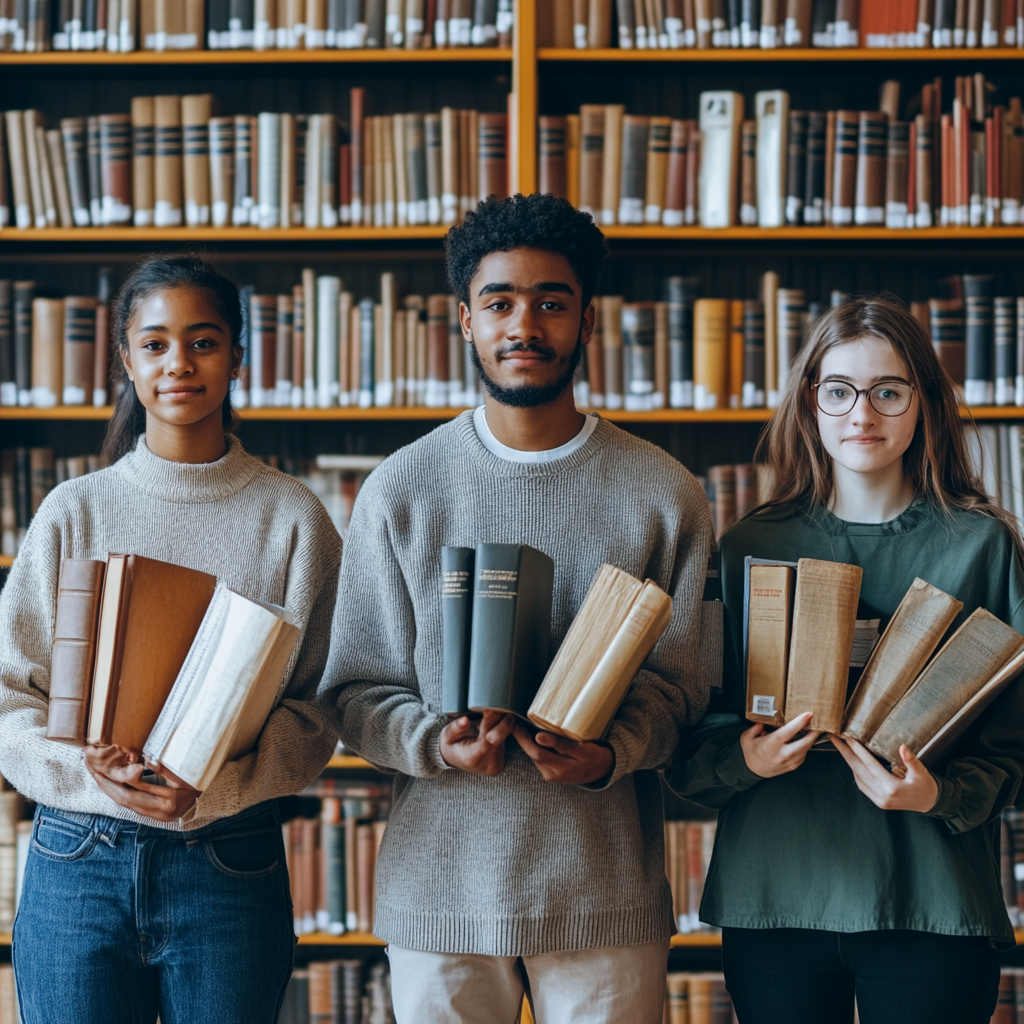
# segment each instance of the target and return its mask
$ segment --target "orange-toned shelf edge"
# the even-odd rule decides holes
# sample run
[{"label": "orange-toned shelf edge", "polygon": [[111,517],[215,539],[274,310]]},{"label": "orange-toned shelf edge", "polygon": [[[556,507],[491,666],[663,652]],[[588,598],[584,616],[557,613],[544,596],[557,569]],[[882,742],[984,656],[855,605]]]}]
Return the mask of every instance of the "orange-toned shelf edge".
[{"label": "orange-toned shelf edge", "polygon": [[376,49],[250,50],[136,51],[129,53],[49,51],[38,53],[0,53],[0,66],[55,65],[117,66],[121,65],[248,64],[369,63],[422,63],[490,61],[511,61],[512,49],[468,47],[467,48],[411,50]]},{"label": "orange-toned shelf edge", "polygon": [[727,48],[656,50],[586,49],[540,48],[537,55],[541,61],[597,61],[754,62],[774,63],[828,61],[884,61],[888,62],[942,60],[1024,60],[1024,49],[1012,48],[809,48],[745,49]]}]

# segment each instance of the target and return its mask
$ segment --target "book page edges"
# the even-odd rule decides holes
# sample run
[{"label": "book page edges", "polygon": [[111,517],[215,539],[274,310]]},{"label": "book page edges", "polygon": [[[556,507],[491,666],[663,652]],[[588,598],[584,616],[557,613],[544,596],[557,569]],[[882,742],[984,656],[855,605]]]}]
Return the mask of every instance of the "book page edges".
[{"label": "book page edges", "polygon": [[111,713],[117,676],[116,663],[119,647],[120,611],[124,595],[125,572],[127,559],[124,555],[109,555],[101,595],[101,602],[97,634],[97,642],[86,737],[87,744],[103,744],[109,734],[109,720],[113,718]]},{"label": "book page edges", "polygon": [[[868,659],[857,686],[847,705],[844,715],[845,723],[842,735],[866,743],[924,668],[947,630],[963,607],[963,603],[923,580],[915,578]],[[915,645],[915,658],[889,671],[887,680],[878,680],[882,659],[886,657],[909,609],[915,605],[924,611],[932,603],[944,605],[940,614],[936,614],[929,629],[920,634]]]}]

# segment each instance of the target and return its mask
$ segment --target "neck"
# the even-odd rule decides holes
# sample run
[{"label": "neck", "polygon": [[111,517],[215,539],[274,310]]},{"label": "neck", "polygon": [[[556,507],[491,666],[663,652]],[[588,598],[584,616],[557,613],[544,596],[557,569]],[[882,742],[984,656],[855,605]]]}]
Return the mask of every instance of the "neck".
[{"label": "neck", "polygon": [[889,521],[900,515],[915,498],[915,491],[903,472],[902,459],[897,459],[894,463],[884,469],[872,474],[854,472],[836,463],[833,464],[833,490],[828,506],[830,511],[840,519],[851,522],[880,523]]},{"label": "neck", "polygon": [[581,430],[586,417],[576,409],[571,384],[553,402],[533,407],[519,407],[504,405],[492,398],[489,394],[485,394],[485,414],[488,428],[497,440],[508,447],[523,451],[544,451],[559,447],[571,441]]},{"label": "neck", "polygon": [[146,443],[151,452],[159,457],[172,462],[197,464],[212,463],[223,457],[227,450],[221,409],[219,408],[198,422],[186,425],[170,424],[155,417],[147,411],[146,422]]}]

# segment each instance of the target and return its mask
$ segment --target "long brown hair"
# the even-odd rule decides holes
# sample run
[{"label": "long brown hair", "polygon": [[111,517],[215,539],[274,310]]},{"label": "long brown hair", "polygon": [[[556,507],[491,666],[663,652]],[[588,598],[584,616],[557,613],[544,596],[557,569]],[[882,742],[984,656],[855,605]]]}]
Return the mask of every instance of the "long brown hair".
[{"label": "long brown hair", "polygon": [[974,421],[962,422],[954,385],[938,361],[930,339],[918,321],[900,304],[883,298],[858,298],[829,309],[816,323],[792,367],[783,399],[759,440],[754,459],[767,465],[770,491],[757,509],[793,503],[827,506],[833,490],[833,461],[820,440],[813,388],[825,354],[838,345],[872,337],[888,343],[901,358],[918,397],[920,413],[914,436],[903,458],[904,470],[917,496],[925,496],[948,515],[954,510],[973,511],[1001,521],[1010,531],[1018,551],[1024,554],[1024,548],[1016,518],[986,497],[983,485],[969,458],[965,429],[979,436]]}]

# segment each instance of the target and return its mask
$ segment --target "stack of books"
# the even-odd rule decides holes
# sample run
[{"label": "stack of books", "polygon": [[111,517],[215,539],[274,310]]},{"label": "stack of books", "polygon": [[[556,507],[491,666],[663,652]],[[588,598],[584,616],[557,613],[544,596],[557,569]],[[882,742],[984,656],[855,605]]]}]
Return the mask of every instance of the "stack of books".
[{"label": "stack of books", "polygon": [[278,1019],[279,1024],[394,1024],[390,973],[386,961],[371,962],[354,958],[324,961],[314,959],[307,967],[294,970],[290,978]]}]

